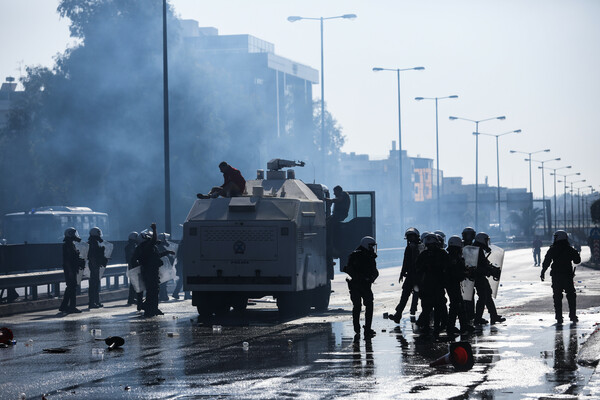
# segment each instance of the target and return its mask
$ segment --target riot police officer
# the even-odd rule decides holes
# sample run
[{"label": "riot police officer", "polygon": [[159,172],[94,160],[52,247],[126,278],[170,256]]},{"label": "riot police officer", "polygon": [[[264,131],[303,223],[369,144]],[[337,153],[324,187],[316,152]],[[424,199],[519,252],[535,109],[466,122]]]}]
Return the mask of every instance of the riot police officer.
[{"label": "riot police officer", "polygon": [[100,290],[100,268],[105,268],[108,261],[105,255],[105,247],[99,244],[103,242],[102,235],[102,231],[97,227],[90,229],[88,242],[89,246],[88,258],[90,273],[88,294],[89,296],[89,309],[104,307],[100,300],[99,294]]},{"label": "riot police officer", "polygon": [[[472,329],[468,322],[464,305],[461,288],[461,282],[468,277],[468,271],[462,253],[463,242],[459,236],[452,236],[448,241],[447,251],[449,255],[450,261],[449,265],[445,273],[446,291],[450,301],[446,332],[450,335],[468,331]],[[460,332],[455,326],[457,316],[460,324]]]},{"label": "riot police officer", "polygon": [[[135,267],[131,262],[133,256],[137,245],[138,232],[132,231],[128,236],[128,241],[124,248],[125,256],[125,260],[128,265],[128,269],[131,269]],[[127,303],[128,306],[136,304],[136,293],[134,288],[130,282],[129,289],[129,293]]]},{"label": "riot police officer", "polygon": [[581,260],[580,254],[570,245],[567,233],[563,230],[557,230],[554,235],[554,241],[546,253],[542,266],[541,279],[543,282],[545,278],[545,271],[551,266],[552,285],[555,316],[558,324],[562,324],[563,320],[562,313],[562,292],[565,291],[569,309],[569,317],[572,322],[577,322],[578,318],[576,314],[576,294],[573,281],[574,271],[572,263],[579,264]]},{"label": "riot police officer", "polygon": [[[476,235],[476,231],[471,227],[465,227],[461,233],[463,245],[463,247],[472,245]],[[473,296],[469,299],[464,301],[464,305],[467,318],[470,321],[474,319],[475,312],[474,291]]]},{"label": "riot police officer", "polygon": [[74,242],[80,242],[81,239],[76,229],[72,227],[65,229],[62,249],[63,257],[63,269],[65,277],[66,288],[64,292],[63,300],[58,310],[65,313],[82,313],[79,309],[76,308],[76,299],[77,277],[79,270],[84,268],[85,264],[85,260],[80,257],[80,253],[75,246]]},{"label": "riot police officer", "polygon": [[487,324],[488,320],[482,319],[484,308],[487,308],[490,315],[490,323],[494,324],[499,322],[503,322],[507,319],[498,314],[492,296],[492,290],[487,277],[493,276],[499,280],[500,274],[500,270],[489,262],[485,254],[492,252],[489,246],[490,240],[489,235],[483,232],[476,234],[473,245],[479,248],[477,267],[475,271],[475,288],[477,292],[478,298],[475,308],[475,324],[480,325]]},{"label": "riot police officer", "polygon": [[371,285],[379,275],[376,265],[376,242],[371,236],[366,236],[361,239],[359,247],[350,254],[347,265],[343,270],[351,277],[347,279],[351,300],[353,305],[352,316],[353,314],[353,325],[355,333],[355,339],[360,338],[360,324],[361,302],[365,305],[365,322],[364,329],[365,341],[375,335],[375,331],[371,329],[374,303],[373,293],[371,289]]},{"label": "riot police officer", "polygon": [[429,331],[429,324],[431,312],[434,311],[434,335],[445,329],[444,322],[445,299],[444,284],[444,272],[449,266],[449,256],[441,247],[439,239],[436,234],[431,233],[424,237],[424,243],[426,248],[418,257],[416,261],[416,281],[418,288],[421,301],[422,311],[416,323],[421,329],[423,333]]},{"label": "riot police officer", "polygon": [[136,248],[133,258],[134,265],[141,265],[142,271],[142,278],[146,287],[146,300],[143,307],[145,317],[152,317],[156,315],[163,315],[162,311],[158,309],[159,295],[159,269],[163,262],[159,259],[168,254],[174,254],[174,251],[166,251],[160,254],[157,247],[157,238],[156,223],[151,223],[152,234],[143,231],[141,234],[143,240]]},{"label": "riot police officer", "polygon": [[421,243],[419,231],[416,228],[412,227],[406,230],[405,235],[405,239],[407,240],[399,282],[401,284],[404,278],[401,297],[399,303],[396,307],[395,314],[390,315],[389,319],[393,320],[395,323],[399,323],[402,316],[402,313],[408,301],[408,297],[412,295],[410,310],[410,314],[413,319],[416,312],[418,303],[418,294],[414,293],[416,260],[420,252],[419,245]]}]

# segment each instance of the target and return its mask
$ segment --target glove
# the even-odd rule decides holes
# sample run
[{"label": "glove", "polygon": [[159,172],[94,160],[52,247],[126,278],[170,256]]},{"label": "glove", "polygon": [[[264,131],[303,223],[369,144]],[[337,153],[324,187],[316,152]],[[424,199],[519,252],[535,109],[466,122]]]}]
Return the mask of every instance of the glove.
[{"label": "glove", "polygon": [[545,280],[545,274],[543,273],[541,273],[540,278],[542,282]]}]

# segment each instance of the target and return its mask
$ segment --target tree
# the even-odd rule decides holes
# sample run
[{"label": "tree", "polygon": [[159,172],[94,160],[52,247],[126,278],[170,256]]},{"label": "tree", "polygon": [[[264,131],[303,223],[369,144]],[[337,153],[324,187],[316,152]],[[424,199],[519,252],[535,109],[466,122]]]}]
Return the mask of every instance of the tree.
[{"label": "tree", "polygon": [[508,220],[518,226],[519,230],[526,236],[533,236],[538,222],[543,221],[543,210],[538,208],[527,207],[522,209],[520,214],[512,211],[508,218]]},{"label": "tree", "polygon": [[[83,205],[109,213],[114,226],[122,233],[140,229],[163,214],[163,109],[162,70],[162,2],[142,0],[62,0],[58,7],[59,15],[70,20],[70,35],[78,40],[78,44],[57,56],[55,65],[51,68],[30,67],[22,81],[26,91],[11,112],[8,126],[0,132],[0,167],[4,173],[0,186],[0,212],[5,213],[50,204]],[[222,178],[217,166],[223,159],[243,171],[254,171],[259,154],[275,152],[302,152],[310,157],[314,152],[313,143],[301,146],[311,134],[301,129],[290,129],[291,140],[275,140],[267,133],[273,131],[263,104],[228,71],[214,66],[210,54],[189,52],[180,34],[178,19],[169,8],[168,22],[172,208],[175,225],[183,221],[196,194],[219,183]],[[329,146],[334,155],[344,141],[335,120],[327,112],[327,120],[335,138]]]}]

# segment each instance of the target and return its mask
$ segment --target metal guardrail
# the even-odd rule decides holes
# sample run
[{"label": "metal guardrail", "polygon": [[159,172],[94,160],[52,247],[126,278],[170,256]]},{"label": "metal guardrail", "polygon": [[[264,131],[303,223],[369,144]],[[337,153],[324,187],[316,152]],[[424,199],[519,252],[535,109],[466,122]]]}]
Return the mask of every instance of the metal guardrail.
[{"label": "metal guardrail", "polygon": [[[38,287],[47,285],[49,289],[49,293],[56,297],[60,297],[60,284],[65,281],[63,270],[52,270],[50,271],[41,271],[3,275],[0,275],[0,290],[11,289],[25,288],[25,299],[28,300],[28,291],[32,301],[38,299]],[[107,266],[104,272],[101,282],[105,281],[103,288],[110,290],[119,288],[121,284],[127,287],[128,283],[126,274],[127,268],[127,264],[116,264]],[[122,276],[122,284],[120,281]]]}]

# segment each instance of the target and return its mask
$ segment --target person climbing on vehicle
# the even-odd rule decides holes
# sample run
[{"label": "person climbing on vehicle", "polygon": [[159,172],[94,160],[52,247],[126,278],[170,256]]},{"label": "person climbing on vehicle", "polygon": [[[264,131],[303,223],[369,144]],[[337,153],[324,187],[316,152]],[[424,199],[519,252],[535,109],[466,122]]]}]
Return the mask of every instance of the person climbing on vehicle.
[{"label": "person climbing on vehicle", "polygon": [[219,164],[219,170],[223,173],[224,183],[220,186],[213,187],[209,193],[205,195],[199,192],[196,196],[200,199],[216,198],[220,196],[225,197],[237,197],[242,195],[246,188],[246,181],[239,170],[231,166],[226,162],[224,161]]}]

